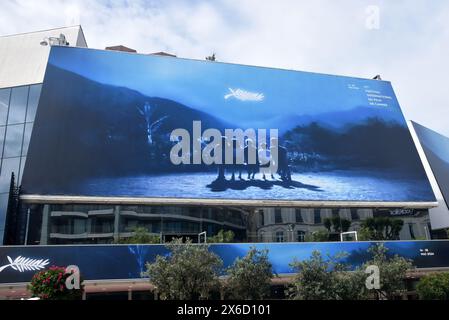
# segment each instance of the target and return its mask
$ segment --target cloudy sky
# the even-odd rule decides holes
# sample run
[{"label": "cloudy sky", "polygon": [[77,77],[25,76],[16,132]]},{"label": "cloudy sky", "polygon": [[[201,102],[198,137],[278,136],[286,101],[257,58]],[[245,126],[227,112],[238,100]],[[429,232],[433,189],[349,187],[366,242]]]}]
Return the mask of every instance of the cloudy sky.
[{"label": "cloudy sky", "polygon": [[411,119],[449,136],[449,65],[449,0],[384,0],[303,0],[215,0],[211,1],[191,0],[170,0],[162,1],[140,0],[131,1],[123,0],[0,0],[0,35],[4,35],[81,24],[90,47],[102,49],[106,46],[121,44],[131,47],[142,53],[165,51],[186,58],[202,59],[215,52],[219,61],[370,78],[378,74],[384,79],[392,82],[407,119]]}]

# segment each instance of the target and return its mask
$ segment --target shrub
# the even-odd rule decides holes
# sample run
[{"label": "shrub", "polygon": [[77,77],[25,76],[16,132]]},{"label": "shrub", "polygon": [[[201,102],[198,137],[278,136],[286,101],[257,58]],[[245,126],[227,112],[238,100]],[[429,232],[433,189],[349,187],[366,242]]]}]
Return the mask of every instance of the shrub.
[{"label": "shrub", "polygon": [[417,292],[421,300],[449,300],[449,273],[439,273],[427,275],[421,278],[417,286]]},{"label": "shrub", "polygon": [[234,263],[227,271],[229,276],[226,287],[229,296],[233,299],[243,300],[241,299],[259,300],[264,298],[269,295],[270,291],[271,281],[274,275],[273,274],[272,265],[269,260],[268,255],[268,250],[258,250],[254,247],[252,247],[245,257],[236,259]]}]

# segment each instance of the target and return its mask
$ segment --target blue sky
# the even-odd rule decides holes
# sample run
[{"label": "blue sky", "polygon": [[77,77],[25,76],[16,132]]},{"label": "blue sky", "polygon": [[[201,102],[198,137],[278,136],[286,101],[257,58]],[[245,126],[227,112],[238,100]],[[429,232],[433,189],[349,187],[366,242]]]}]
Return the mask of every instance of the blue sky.
[{"label": "blue sky", "polygon": [[[98,82],[134,89],[150,97],[170,99],[218,117],[230,123],[243,119],[246,127],[249,121],[262,124],[279,116],[299,116],[308,115],[313,116],[330,112],[351,110],[360,107],[368,107],[382,110],[391,117],[401,122],[402,116],[395,99],[390,83],[384,81],[368,80],[311,73],[219,63],[194,60],[119,53],[107,51],[53,47],[49,62],[53,65],[71,71]],[[263,101],[244,101],[235,98],[224,99],[229,92],[229,88],[242,90],[264,95]],[[365,89],[370,89],[392,98],[388,102],[388,107],[370,106]]]},{"label": "blue sky", "polygon": [[185,58],[201,59],[215,51],[220,61],[370,78],[377,74],[392,82],[406,118],[411,119],[449,136],[449,104],[447,96],[447,75],[449,71],[449,2],[445,0],[399,0],[395,1],[381,0],[316,0],[312,1],[300,0],[260,1],[254,0],[179,1],[175,0],[166,1],[42,0],[1,0],[0,5],[0,35],[4,35],[78,24],[83,26],[90,47],[102,49],[107,46],[121,44],[131,47],[142,53],[166,51]]}]

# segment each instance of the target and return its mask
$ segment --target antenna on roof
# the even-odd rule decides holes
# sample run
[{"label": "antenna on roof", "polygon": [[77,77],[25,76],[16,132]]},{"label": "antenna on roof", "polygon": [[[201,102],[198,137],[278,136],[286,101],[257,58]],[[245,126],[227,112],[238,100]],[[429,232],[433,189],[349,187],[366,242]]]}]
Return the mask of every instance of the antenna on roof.
[{"label": "antenna on roof", "polygon": [[376,75],[373,79],[374,80],[382,80],[381,76],[380,75]]}]

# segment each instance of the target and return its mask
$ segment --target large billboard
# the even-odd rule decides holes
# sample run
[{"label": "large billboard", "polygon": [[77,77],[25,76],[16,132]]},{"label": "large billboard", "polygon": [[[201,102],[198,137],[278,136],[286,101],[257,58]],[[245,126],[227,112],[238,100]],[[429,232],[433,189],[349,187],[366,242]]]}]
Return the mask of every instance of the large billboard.
[{"label": "large billboard", "polygon": [[[154,262],[157,256],[166,256],[170,253],[164,245],[94,245],[92,246],[40,246],[0,247],[0,284],[11,283],[29,282],[39,268],[47,268],[55,265],[59,266],[78,265],[85,280],[110,280],[139,279],[146,268],[146,262]],[[310,258],[314,251],[319,251],[326,257],[330,255],[347,254],[339,261],[345,264],[351,269],[361,266],[373,258],[368,249],[378,243],[374,242],[335,242],[331,243],[276,243],[254,244],[247,243],[237,244],[212,244],[209,249],[223,259],[223,271],[234,263],[235,259],[244,257],[253,246],[260,250],[268,249],[268,257],[276,274],[281,275],[290,275],[295,273],[290,264],[295,260],[302,261]],[[384,242],[388,256],[398,255],[411,260],[414,266],[421,269],[449,267],[449,241],[394,241],[392,242]],[[27,258],[36,269],[20,268],[20,264]]]},{"label": "large billboard", "polygon": [[362,206],[433,205],[435,199],[390,82],[230,64],[76,48],[52,47],[24,172],[22,189],[25,199],[35,195],[51,197],[94,199],[101,198],[149,201],[197,203],[284,204],[349,203]]}]

